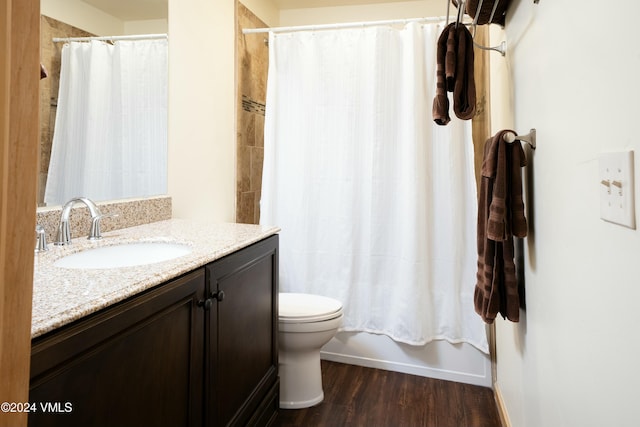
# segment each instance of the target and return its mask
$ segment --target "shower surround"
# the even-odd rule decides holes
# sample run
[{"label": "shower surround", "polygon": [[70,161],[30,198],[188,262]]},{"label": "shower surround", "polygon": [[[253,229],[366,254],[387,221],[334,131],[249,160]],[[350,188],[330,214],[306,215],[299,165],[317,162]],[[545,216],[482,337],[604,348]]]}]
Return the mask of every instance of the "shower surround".
[{"label": "shower surround", "polygon": [[[268,27],[242,4],[236,3],[237,112],[237,187],[236,218],[238,222],[257,222],[260,216],[259,203],[261,194],[264,118],[257,111],[251,112],[257,103],[265,103],[265,93],[268,64],[268,48],[265,43],[268,33],[245,36],[241,34],[242,28],[259,28]],[[341,332],[322,350],[323,359],[408,373],[423,376],[491,387],[491,362],[489,356],[466,344],[453,345],[445,341],[435,341],[426,346],[413,346],[396,342],[383,335],[351,332]],[[482,153],[483,143],[489,135],[489,98],[485,83],[487,72],[483,69],[487,55],[483,51],[476,56],[477,95],[478,99],[477,113],[473,120],[474,145],[476,153]],[[359,13],[357,20],[377,20],[371,5],[366,5]],[[301,25],[296,21],[281,18],[279,24],[283,26]],[[336,21],[315,16],[311,20],[320,23],[330,23]],[[432,16],[441,16],[443,12],[429,11]],[[480,28],[477,36],[484,36],[487,32]],[[259,84],[260,92],[249,92]],[[417,17],[424,16],[425,11],[421,9]],[[482,156],[476,155],[476,160],[481,162]],[[480,42],[485,44],[489,41],[481,38]]]},{"label": "shower surround", "polygon": [[257,224],[260,216],[260,204],[264,145],[264,123],[266,91],[268,64],[268,47],[265,40],[268,35],[245,37],[242,33],[242,28],[263,28],[268,26],[239,2],[236,2],[236,14],[237,18],[236,29],[237,89],[237,161],[236,206],[236,222]]}]

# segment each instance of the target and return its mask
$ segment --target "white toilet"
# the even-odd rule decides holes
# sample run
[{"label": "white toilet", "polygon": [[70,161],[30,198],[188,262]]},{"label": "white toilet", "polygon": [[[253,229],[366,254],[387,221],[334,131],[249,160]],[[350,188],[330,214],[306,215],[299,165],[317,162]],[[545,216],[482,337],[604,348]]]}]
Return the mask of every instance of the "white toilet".
[{"label": "white toilet", "polygon": [[280,386],[280,408],[287,409],[307,408],[320,403],[324,398],[322,383],[320,359],[320,349],[333,338],[342,323],[343,313],[341,302],[324,296],[296,293],[279,293],[279,364]]}]

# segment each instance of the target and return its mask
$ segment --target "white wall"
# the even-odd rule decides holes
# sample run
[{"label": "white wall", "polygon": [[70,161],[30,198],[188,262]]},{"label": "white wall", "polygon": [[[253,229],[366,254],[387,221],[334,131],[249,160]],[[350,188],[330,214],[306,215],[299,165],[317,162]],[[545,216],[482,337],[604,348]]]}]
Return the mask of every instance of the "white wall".
[{"label": "white wall", "polygon": [[242,0],[241,3],[270,27],[274,27],[279,25],[280,13],[279,9],[276,6],[271,0]]},{"label": "white wall", "polygon": [[127,35],[150,34],[164,34],[168,33],[168,19],[147,19],[149,20],[125,21],[124,24],[124,34]]},{"label": "white wall", "polygon": [[173,202],[173,216],[179,218],[206,219],[222,222],[233,222],[235,218],[235,51],[235,0],[206,1],[196,0],[170,0],[169,5],[169,181],[168,190]]},{"label": "white wall", "polygon": [[[444,16],[446,12],[446,3],[441,0],[420,0],[413,1],[346,6],[280,10],[280,26],[287,26],[325,24],[395,19],[415,18],[435,16]],[[452,5],[451,14],[456,9]]]},{"label": "white wall", "polygon": [[[484,386],[492,386],[491,369],[489,356],[467,344],[452,345],[445,341],[435,341],[425,346],[414,347],[394,342],[385,336],[363,333],[350,333],[342,332],[323,348],[322,356],[324,359],[442,379]],[[446,3],[440,0],[424,0],[395,3],[386,3],[351,6],[280,10],[280,26],[324,24],[394,19],[416,18],[434,16],[444,16],[446,12]],[[451,14],[455,13],[455,8],[451,7]]]},{"label": "white wall", "polygon": [[124,22],[86,3],[79,0],[41,0],[41,14],[55,19],[86,31],[93,34],[107,36],[124,34]]},{"label": "white wall", "polygon": [[41,0],[41,14],[76,27],[96,35],[105,36],[135,34],[156,34],[167,33],[168,23],[166,19],[162,19],[131,21],[124,21],[102,11],[80,0]]},{"label": "white wall", "polygon": [[[636,22],[640,13],[640,3],[630,0],[619,2],[613,7],[596,1],[542,0],[535,6],[531,0],[514,0],[509,10],[505,36],[509,45],[506,58],[492,54],[492,104],[494,130],[512,126],[521,133],[537,127],[538,146],[529,169],[531,176],[527,201],[532,232],[526,244],[526,281],[527,311],[522,313],[520,325],[497,321],[497,387],[513,427],[566,426],[636,426],[640,420],[637,387],[640,382],[640,348],[638,328],[640,321],[640,232],[602,221],[599,217],[598,155],[604,151],[635,150],[637,171],[640,142],[637,135],[640,92],[640,47]],[[637,176],[634,187],[640,188]],[[497,34],[494,43],[502,39]]]}]

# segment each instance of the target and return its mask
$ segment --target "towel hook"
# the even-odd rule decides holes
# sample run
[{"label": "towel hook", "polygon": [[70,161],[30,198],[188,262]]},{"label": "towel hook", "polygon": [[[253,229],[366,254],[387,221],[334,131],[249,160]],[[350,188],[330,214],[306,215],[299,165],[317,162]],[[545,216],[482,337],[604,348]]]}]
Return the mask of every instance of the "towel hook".
[{"label": "towel hook", "polygon": [[[500,53],[504,57],[506,53],[506,41],[502,41],[499,45],[491,47],[486,47],[479,44],[475,42],[475,37],[477,25],[477,21],[478,21],[484,0],[480,0],[478,6],[476,10],[476,15],[472,24],[474,44],[474,46],[478,48],[483,50],[496,51]],[[495,0],[489,20],[489,23],[493,22],[494,17],[497,9],[498,4],[498,0]]]},{"label": "towel hook", "polygon": [[[480,49],[499,52],[503,58],[506,54],[506,41],[502,41],[499,45],[493,46],[483,46],[477,43],[475,39],[477,24],[482,6],[484,0],[480,0],[476,11],[476,15],[473,21],[470,25],[472,30],[472,37],[474,46]],[[466,0],[462,0],[455,3],[458,8],[458,12],[457,16],[456,25],[461,21],[464,14]],[[497,9],[498,1],[495,0],[490,17],[489,22],[492,22]],[[447,18],[446,22],[448,26],[449,16],[449,8],[451,1],[448,0],[447,5]]]},{"label": "towel hook", "polygon": [[517,140],[517,141],[526,142],[534,151],[536,148],[536,128],[532,128],[528,134],[524,135],[518,135],[512,131],[505,133],[503,137],[503,140],[508,143],[512,143]]},{"label": "towel hook", "polygon": [[466,0],[462,0],[459,2],[456,20],[456,29],[458,25],[462,20],[464,16],[465,6]]},{"label": "towel hook", "polygon": [[[474,46],[480,49],[499,52],[503,58],[506,54],[506,41],[502,41],[499,45],[493,46],[484,46],[477,44],[474,39],[473,44],[475,45]],[[475,28],[474,30],[474,38],[475,36]]]}]

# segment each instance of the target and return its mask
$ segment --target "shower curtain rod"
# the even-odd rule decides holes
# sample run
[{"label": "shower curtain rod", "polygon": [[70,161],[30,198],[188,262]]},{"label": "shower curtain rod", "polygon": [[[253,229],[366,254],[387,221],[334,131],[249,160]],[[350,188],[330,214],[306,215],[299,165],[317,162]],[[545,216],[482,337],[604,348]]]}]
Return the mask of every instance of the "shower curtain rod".
[{"label": "shower curtain rod", "polygon": [[[311,25],[267,28],[251,28],[242,30],[243,34],[250,34],[274,32],[274,33],[283,32],[325,30],[333,29],[358,28],[381,25],[406,24],[412,22],[443,22],[456,21],[457,16],[447,18],[447,16],[433,17],[403,19],[374,21],[344,23]],[[489,47],[481,46],[474,41],[474,45],[480,49],[485,50],[497,51],[503,56],[505,56],[506,50],[506,42],[504,41],[497,46]],[[473,26],[473,22],[463,22],[464,25]]]},{"label": "shower curtain rod", "polygon": [[[293,31],[316,30],[323,30],[336,29],[351,28],[366,27],[380,25],[407,24],[413,22],[443,22],[447,20],[446,16],[441,17],[431,17],[419,18],[401,19],[376,21],[354,22],[347,23],[327,24],[296,26],[283,27],[242,29],[243,34],[249,34],[273,32],[286,32]],[[456,16],[448,18],[455,20]],[[470,25],[470,23],[464,25]]]},{"label": "shower curtain rod", "polygon": [[80,37],[58,38],[52,38],[53,42],[68,42],[99,41],[108,41],[131,40],[138,40],[161,39],[167,39],[169,35],[165,34],[144,34],[142,35],[111,36]]}]

